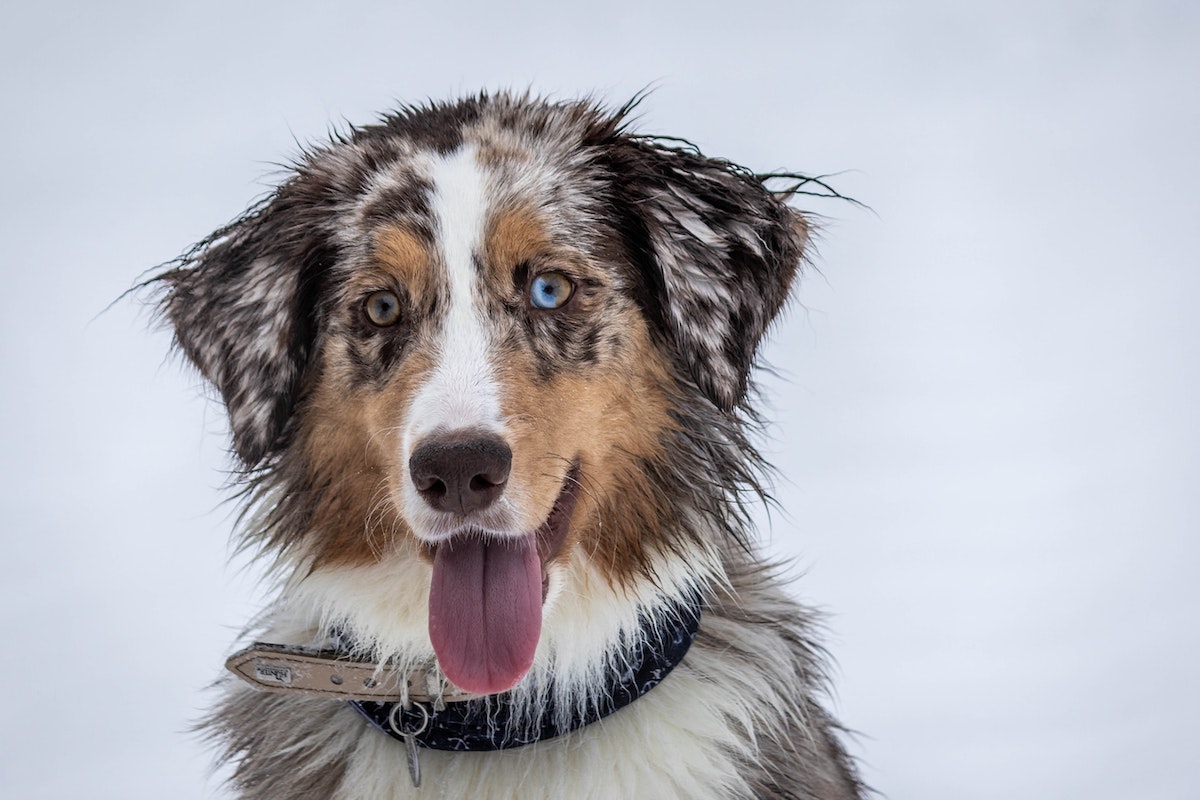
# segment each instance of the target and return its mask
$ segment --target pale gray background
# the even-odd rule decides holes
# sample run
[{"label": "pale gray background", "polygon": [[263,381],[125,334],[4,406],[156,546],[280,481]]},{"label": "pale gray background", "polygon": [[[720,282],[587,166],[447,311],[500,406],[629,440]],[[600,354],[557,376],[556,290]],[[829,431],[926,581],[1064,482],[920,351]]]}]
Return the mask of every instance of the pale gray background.
[{"label": "pale gray background", "polygon": [[796,559],[796,594],[829,610],[841,717],[864,734],[854,746],[869,781],[892,799],[1200,797],[1197,542],[1200,426],[1197,422],[1200,188],[1200,7],[1194,2],[875,2],[319,3],[5,2],[0,32],[3,124],[0,128],[0,412],[3,416],[0,585],[0,793],[6,798],[200,798],[214,795],[202,746],[185,732],[239,627],[258,605],[252,573],[226,565],[232,507],[220,503],[225,461],[222,414],[132,301],[101,311],[143,272],[231,218],[267,187],[272,166],[344,120],[363,123],[394,103],[508,86],[565,96],[593,90],[617,104],[651,83],[640,129],[690,137],[706,151],[764,170],[846,171],[835,184],[872,207],[812,203],[826,218],[817,261],[767,352],[782,377],[766,380],[781,505],[764,536],[775,553]]}]

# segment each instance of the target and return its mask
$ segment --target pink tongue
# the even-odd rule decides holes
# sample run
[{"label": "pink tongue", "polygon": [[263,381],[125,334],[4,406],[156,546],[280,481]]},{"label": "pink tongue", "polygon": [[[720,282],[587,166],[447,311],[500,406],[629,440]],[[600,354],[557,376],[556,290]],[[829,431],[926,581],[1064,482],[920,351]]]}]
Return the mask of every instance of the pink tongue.
[{"label": "pink tongue", "polygon": [[529,671],[540,635],[542,606],[542,574],[533,536],[517,540],[486,540],[482,537],[462,537],[438,546],[434,560],[429,607],[429,633],[440,665],[447,678],[462,689],[479,694],[498,693],[512,688]]}]

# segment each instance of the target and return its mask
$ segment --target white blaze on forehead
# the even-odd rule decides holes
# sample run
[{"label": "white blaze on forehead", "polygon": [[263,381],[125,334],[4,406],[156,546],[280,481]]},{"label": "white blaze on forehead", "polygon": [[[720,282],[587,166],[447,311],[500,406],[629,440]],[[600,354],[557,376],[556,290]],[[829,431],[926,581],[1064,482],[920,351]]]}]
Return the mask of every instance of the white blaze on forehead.
[{"label": "white blaze on forehead", "polygon": [[436,365],[427,382],[417,391],[405,429],[406,456],[424,435],[435,429],[479,428],[501,432],[499,392],[490,358],[490,335],[478,300],[479,280],[476,258],[482,249],[487,209],[486,178],[471,147],[465,147],[447,156],[432,156],[427,171],[433,187],[432,200],[436,245],[449,295],[449,304],[441,318]]}]

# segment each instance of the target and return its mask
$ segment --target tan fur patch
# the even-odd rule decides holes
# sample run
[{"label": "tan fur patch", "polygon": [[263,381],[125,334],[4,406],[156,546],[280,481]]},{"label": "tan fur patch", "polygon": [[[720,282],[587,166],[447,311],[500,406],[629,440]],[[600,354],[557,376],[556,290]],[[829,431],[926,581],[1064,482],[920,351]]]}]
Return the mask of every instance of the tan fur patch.
[{"label": "tan fur patch", "polygon": [[513,268],[525,261],[548,254],[551,248],[544,224],[536,213],[524,208],[515,208],[498,213],[492,218],[485,236],[486,262],[492,273],[511,276]]},{"label": "tan fur patch", "polygon": [[563,557],[568,559],[577,544],[614,586],[632,578],[654,558],[655,533],[666,513],[646,481],[640,463],[662,457],[663,434],[673,425],[664,388],[669,380],[652,348],[641,318],[630,319],[630,346],[619,363],[587,374],[560,375],[545,382],[537,381],[531,357],[510,359],[500,373],[500,381],[505,393],[502,402],[508,419],[513,457],[513,484],[528,487],[527,503],[542,516],[532,522],[539,525],[553,505],[571,462],[579,460],[582,485]]},{"label": "tan fur patch", "polygon": [[428,296],[432,289],[431,254],[428,244],[420,237],[404,227],[393,225],[381,229],[375,236],[375,254],[377,262],[404,286],[417,303]]},{"label": "tan fur patch", "polygon": [[503,296],[515,291],[524,291],[525,287],[515,287],[513,281],[514,273],[520,265],[526,265],[534,272],[548,269],[569,271],[588,278],[598,278],[596,265],[580,251],[563,242],[555,241],[549,233],[549,227],[541,213],[527,206],[515,206],[498,212],[491,217],[485,235],[485,273],[492,290]]},{"label": "tan fur patch", "polygon": [[[314,534],[307,554],[316,565],[346,566],[375,563],[384,555],[411,543],[411,534],[391,503],[396,481],[406,473],[399,461],[398,427],[418,386],[433,366],[428,347],[415,342],[401,369],[394,372],[383,388],[356,384],[350,373],[353,361],[345,342],[335,337],[328,341],[307,407],[300,441],[310,484],[316,490],[311,525]],[[434,292],[431,251],[425,241],[406,227],[394,225],[382,229],[374,236],[374,269],[355,274],[348,282],[363,290],[376,289],[384,276],[405,289],[414,304],[423,304]]]},{"label": "tan fur patch", "polygon": [[337,351],[336,342],[326,353],[326,366],[311,399],[301,442],[310,474],[310,486],[319,487],[320,494],[313,512],[312,529],[318,534],[308,555],[318,564],[334,566],[370,564],[396,549],[412,545],[411,533],[389,500],[396,490],[395,482],[408,474],[400,460],[399,425],[417,388],[433,366],[428,348],[416,348],[382,390],[352,389],[350,381],[340,374],[336,366],[345,354]]}]

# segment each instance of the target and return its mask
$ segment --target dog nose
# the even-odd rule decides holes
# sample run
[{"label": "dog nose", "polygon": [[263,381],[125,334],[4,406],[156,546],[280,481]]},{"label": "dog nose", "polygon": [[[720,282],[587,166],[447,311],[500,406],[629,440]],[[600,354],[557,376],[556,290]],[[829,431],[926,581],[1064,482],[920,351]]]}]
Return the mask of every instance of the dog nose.
[{"label": "dog nose", "polygon": [[411,478],[419,494],[435,510],[464,514],[486,508],[494,502],[502,492],[510,473],[512,454],[508,445],[497,436],[486,434],[444,436],[430,439],[420,444],[413,452],[409,461]]}]

